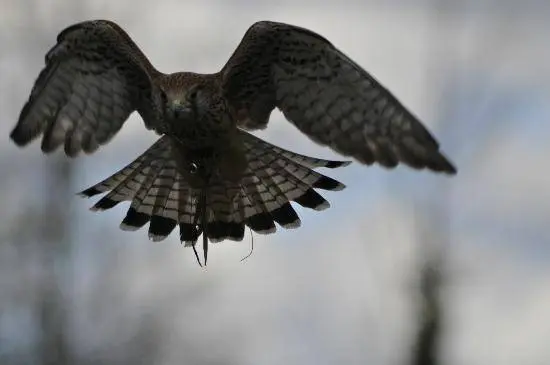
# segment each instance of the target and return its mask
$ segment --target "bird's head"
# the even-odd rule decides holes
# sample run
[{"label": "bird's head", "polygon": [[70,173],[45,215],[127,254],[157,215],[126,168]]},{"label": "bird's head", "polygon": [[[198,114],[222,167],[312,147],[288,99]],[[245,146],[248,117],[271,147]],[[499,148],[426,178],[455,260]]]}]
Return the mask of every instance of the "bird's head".
[{"label": "bird's head", "polygon": [[199,84],[195,84],[175,92],[165,92],[165,108],[166,116],[170,119],[186,121],[192,121],[200,118],[209,107],[209,101],[208,96],[203,87]]}]

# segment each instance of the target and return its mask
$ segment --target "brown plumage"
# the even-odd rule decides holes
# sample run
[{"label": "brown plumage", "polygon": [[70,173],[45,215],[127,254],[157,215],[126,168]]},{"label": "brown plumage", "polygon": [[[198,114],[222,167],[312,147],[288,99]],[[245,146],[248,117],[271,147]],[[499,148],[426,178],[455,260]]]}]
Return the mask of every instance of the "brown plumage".
[{"label": "brown plumage", "polygon": [[370,75],[321,36],[308,30],[286,24],[264,21],[253,24],[223,69],[215,74],[180,73],[164,74],[155,69],[125,31],[112,21],[96,20],[71,25],[58,35],[57,43],[46,55],[46,65],[39,75],[10,137],[17,145],[23,146],[42,135],[42,150],[48,154],[63,145],[66,155],[73,157],[81,151],[92,153],[114,136],[133,111],[140,113],[146,127],[161,135],[160,139],[133,162],[115,174],[81,193],[88,197],[101,193],[108,193],[92,207],[98,210],[108,209],[122,201],[130,201],[131,205],[121,225],[123,229],[135,230],[149,223],[149,235],[154,240],[162,240],[179,224],[181,241],[193,247],[202,233],[206,263],[207,241],[242,240],[246,226],[259,233],[274,233],[276,223],[285,228],[299,227],[300,221],[290,202],[318,210],[327,208],[329,203],[313,189],[340,190],[344,185],[313,170],[318,167],[332,168],[347,165],[345,161],[330,161],[303,156],[270,144],[244,131],[266,128],[272,109],[279,108],[285,117],[312,140],[367,165],[375,163],[391,168],[402,162],[414,168],[454,174],[456,170],[440,151],[438,143],[425,127],[391,94]]}]

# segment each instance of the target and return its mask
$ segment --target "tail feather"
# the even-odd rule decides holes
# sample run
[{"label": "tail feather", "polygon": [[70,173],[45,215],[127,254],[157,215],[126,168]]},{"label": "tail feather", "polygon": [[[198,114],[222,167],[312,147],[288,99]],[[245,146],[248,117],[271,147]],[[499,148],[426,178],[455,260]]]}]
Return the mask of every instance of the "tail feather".
[{"label": "tail feather", "polygon": [[258,170],[254,176],[258,179],[255,186],[248,186],[246,190],[257,190],[261,199],[264,203],[265,208],[262,213],[262,216],[258,217],[251,216],[249,219],[253,222],[265,224],[269,224],[269,228],[260,233],[271,233],[276,230],[274,222],[284,228],[298,228],[301,224],[300,219],[290,204],[288,199],[274,179],[263,170]]},{"label": "tail feather", "polygon": [[208,237],[211,242],[219,242],[228,239],[238,241],[244,239],[244,211],[239,206],[239,198],[240,189],[236,186],[225,186],[220,184],[214,186],[208,191],[207,198],[207,208],[208,212],[207,233]]},{"label": "tail feather", "polygon": [[245,223],[254,231],[261,234],[275,233],[276,229],[273,218],[269,214],[270,211],[267,205],[272,200],[269,191],[260,178],[252,172],[247,171],[241,182],[242,189],[246,198],[243,202],[245,205]]},{"label": "tail feather", "polygon": [[283,169],[288,173],[292,175],[297,179],[315,188],[326,190],[338,191],[344,189],[345,185],[336,180],[321,174],[315,171],[302,166],[289,163],[283,159],[280,158],[275,161],[276,165]]},{"label": "tail feather", "polygon": [[269,152],[273,155],[281,156],[304,167],[306,167],[310,169],[322,167],[331,168],[344,167],[350,164],[353,161],[342,161],[328,160],[302,155],[282,148],[274,145],[264,140],[260,139],[249,133],[241,130],[241,137],[245,143],[253,149],[257,148],[265,152]]},{"label": "tail feather", "polygon": [[177,225],[177,221],[158,215],[153,215],[150,220],[149,233],[149,238],[156,242],[164,240],[175,228]]},{"label": "tail feather", "polygon": [[131,186],[133,184],[141,184],[145,178],[149,175],[149,171],[145,169],[151,168],[150,164],[151,164],[155,156],[161,156],[166,154],[167,141],[161,137],[160,139],[141,155],[125,167],[109,177],[78,194],[84,197],[91,197],[114,189],[121,183],[125,181],[130,189],[138,190]]},{"label": "tail feather", "polygon": [[141,228],[151,220],[151,216],[145,213],[139,212],[133,207],[130,207],[127,212],[126,216],[120,224],[120,229],[128,231],[133,231],[137,230]]},{"label": "tail feather", "polygon": [[151,217],[151,212],[147,210],[145,205],[141,204],[147,196],[157,176],[160,172],[161,166],[158,164],[154,164],[143,170],[145,178],[133,196],[131,204],[126,216],[120,226],[121,229],[130,231],[139,229],[149,222]]},{"label": "tail feather", "polygon": [[[291,202],[316,210],[326,209],[330,204],[313,189],[340,190],[345,186],[339,182],[313,170],[311,168],[344,166],[349,162],[323,160],[297,154],[272,145],[247,133],[242,131],[244,151],[249,165],[238,183],[215,180],[208,186],[205,207],[199,206],[201,190],[192,188],[178,170],[169,137],[163,136],[145,152],[127,166],[108,178],[83,191],[82,196],[90,197],[102,193],[108,193],[91,208],[97,210],[109,209],[123,201],[132,201],[120,227],[125,230],[137,230],[149,223],[149,238],[155,241],[163,240],[179,225],[180,241],[187,246],[194,246],[204,229],[211,243],[227,239],[239,241],[243,239],[246,226],[259,233],[268,234],[276,231],[276,224],[284,228],[298,228],[302,223]],[[200,211],[206,209],[204,223]]]},{"label": "tail feather", "polygon": [[153,197],[152,206],[152,215],[149,230],[149,237],[154,241],[158,241],[162,240],[172,232],[177,225],[178,211],[173,209],[171,203],[170,194],[174,200],[179,198],[178,190],[175,189],[176,179],[176,166],[165,166],[155,181],[149,195]]},{"label": "tail feather", "polygon": [[[312,166],[317,167],[321,166],[325,167],[346,166],[349,162],[323,160],[297,154],[274,146],[252,135],[248,135],[245,140],[245,146],[247,149],[248,158],[255,163],[260,160],[263,164],[263,168],[273,169],[284,178],[290,178],[294,184],[301,185],[307,185],[314,188],[337,191],[345,188],[345,185],[331,178],[312,170]],[[299,158],[292,158],[292,156],[298,156]],[[302,160],[303,164],[297,161]]]},{"label": "tail feather", "polygon": [[271,216],[273,217],[274,221],[284,228],[288,229],[292,229],[297,228],[301,226],[301,221],[298,215],[292,206],[289,201],[287,201],[275,209],[270,212]]},{"label": "tail feather", "polygon": [[262,175],[262,179],[269,179],[273,181],[273,185],[277,187],[286,201],[293,201],[305,207],[317,210],[324,210],[330,206],[328,202],[319,194],[314,191],[312,187],[315,181],[309,183],[305,180],[301,180],[283,168],[278,167],[273,164],[263,164],[261,169],[257,171],[257,175]]},{"label": "tail feather", "polygon": [[[99,211],[109,209],[123,201],[132,200],[141,189],[145,186],[149,189],[151,187],[154,180],[162,168],[162,162],[158,161],[153,161],[149,166],[145,166],[142,170],[135,169],[122,181],[116,185],[90,209],[94,211]],[[145,197],[146,198],[150,197],[149,196],[148,192]]]},{"label": "tail feather", "polygon": [[196,243],[201,233],[195,223],[195,217],[197,213],[198,199],[199,192],[191,188],[186,182],[180,174],[177,179],[179,185],[178,218],[180,233],[180,241],[186,245],[184,246],[191,246]]},{"label": "tail feather", "polygon": [[[297,198],[285,190],[285,184],[288,182],[283,180],[280,175],[276,174],[271,168],[264,166],[263,169],[257,171],[256,174],[262,181],[269,191],[269,196],[264,196],[264,201],[269,199],[271,203],[268,207],[268,210],[274,221],[284,228],[290,229],[301,227],[301,221],[298,215],[289,202]],[[299,192],[296,196],[300,196]]]}]

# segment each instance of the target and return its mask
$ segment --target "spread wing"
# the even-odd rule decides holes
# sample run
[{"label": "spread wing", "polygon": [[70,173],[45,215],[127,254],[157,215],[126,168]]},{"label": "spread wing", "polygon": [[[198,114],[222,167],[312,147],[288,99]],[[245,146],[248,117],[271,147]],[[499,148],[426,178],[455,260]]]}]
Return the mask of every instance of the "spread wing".
[{"label": "spread wing", "polygon": [[346,156],[350,156],[367,165],[377,162],[386,167],[394,167],[401,161],[414,168],[427,168],[448,173],[456,173],[455,167],[440,153],[438,143],[426,128],[386,89],[376,81],[373,77],[321,36],[305,29],[285,24],[263,21],[252,25],[220,74],[225,96],[236,113],[241,127],[247,129],[265,128],[272,110],[276,107],[280,109],[286,118],[315,142],[325,145]]},{"label": "spread wing", "polygon": [[45,56],[45,67],[40,73],[33,87],[29,98],[22,110],[18,121],[10,136],[17,145],[23,146],[43,134],[42,149],[46,153],[54,151],[63,143],[66,155],[75,156],[81,150],[92,154],[100,145],[106,144],[120,129],[131,113],[137,110],[145,121],[146,126],[150,129],[155,127],[157,111],[155,103],[160,96],[152,80],[160,74],[151,64],[127,34],[115,23],[103,20],[81,22],[66,28],[57,36],[57,43]]}]

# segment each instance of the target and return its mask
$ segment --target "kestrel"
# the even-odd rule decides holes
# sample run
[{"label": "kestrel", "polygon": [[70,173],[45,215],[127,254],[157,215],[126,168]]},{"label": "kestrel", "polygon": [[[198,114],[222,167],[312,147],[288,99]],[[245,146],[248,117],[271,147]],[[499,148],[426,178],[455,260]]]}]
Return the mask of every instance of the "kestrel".
[{"label": "kestrel", "polygon": [[137,230],[149,222],[149,237],[155,241],[164,240],[178,224],[181,241],[194,249],[199,236],[203,237],[204,263],[207,259],[208,241],[243,240],[245,225],[259,233],[274,233],[277,226],[292,228],[300,227],[300,219],[289,202],[317,210],[328,208],[330,204],[313,189],[342,190],[343,184],[313,170],[319,167],[333,168],[347,165],[350,161],[330,161],[301,155],[273,145],[247,132],[265,128],[274,109],[278,108],[288,120],[313,141],[366,165],[377,163],[391,169],[401,162],[414,168],[456,174],[455,166],[439,151],[439,144],[428,130],[385,88],[368,73],[323,37],[307,29],[281,23],[261,21],[251,26],[227,63],[219,72],[211,74],[184,72],[165,74],[156,69],[124,30],[114,22],[106,20],[92,20],[69,26],[58,35],[56,44],[45,56],[45,67],[40,73],[10,137],[18,146],[23,146],[42,135],[42,152],[51,153],[63,144],[66,155],[74,157],[81,151],[89,154],[110,141],[133,111],[140,113],[146,128],[162,135],[151,147],[125,168],[80,193],[86,197],[107,193],[91,210],[108,210],[124,200],[132,202],[120,227],[125,230]]}]

